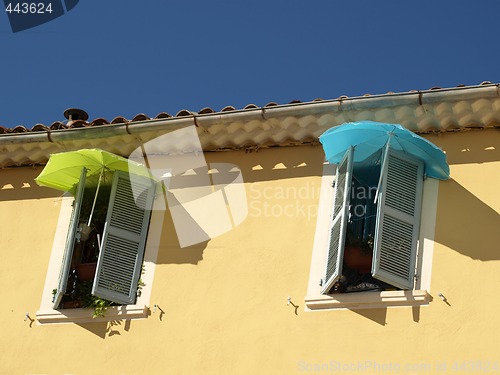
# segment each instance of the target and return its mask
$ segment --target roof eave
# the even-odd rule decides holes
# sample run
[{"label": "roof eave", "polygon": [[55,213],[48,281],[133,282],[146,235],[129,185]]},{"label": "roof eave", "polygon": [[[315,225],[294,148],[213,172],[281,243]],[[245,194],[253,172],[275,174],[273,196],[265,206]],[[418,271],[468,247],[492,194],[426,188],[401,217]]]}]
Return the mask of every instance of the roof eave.
[{"label": "roof eave", "polygon": [[473,127],[492,127],[500,125],[500,84],[482,85],[357,97],[281,105],[203,114],[192,113],[182,116],[76,128],[4,134],[0,134],[0,167],[6,166],[44,163],[50,153],[88,147],[97,147],[126,156],[134,149],[146,142],[161,135],[193,125],[197,127],[201,144],[204,150],[310,142],[330,127],[349,121],[370,120],[400,124],[417,133],[452,131]]}]

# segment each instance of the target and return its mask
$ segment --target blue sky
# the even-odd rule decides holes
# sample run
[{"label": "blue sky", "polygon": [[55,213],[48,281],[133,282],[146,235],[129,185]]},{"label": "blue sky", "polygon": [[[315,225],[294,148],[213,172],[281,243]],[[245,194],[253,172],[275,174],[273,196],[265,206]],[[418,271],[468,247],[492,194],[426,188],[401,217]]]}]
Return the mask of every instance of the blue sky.
[{"label": "blue sky", "polygon": [[12,33],[6,13],[0,12],[0,125],[11,127],[21,124],[29,128],[38,123],[49,125],[56,120],[64,120],[63,111],[71,106],[87,110],[91,119],[103,117],[110,121],[117,116],[131,118],[140,112],[152,117],[164,111],[174,115],[182,109],[197,111],[208,106],[218,111],[228,104],[240,108],[251,102],[260,106],[272,101],[283,104],[295,99],[309,101],[319,97],[329,99],[345,95],[351,96],[455,86],[459,84],[474,85],[486,80],[500,83],[500,45],[496,18],[500,12],[500,1],[346,1],[342,2],[329,0],[298,1],[294,0],[260,1],[119,0],[80,0],[77,6],[64,16],[26,31]]}]

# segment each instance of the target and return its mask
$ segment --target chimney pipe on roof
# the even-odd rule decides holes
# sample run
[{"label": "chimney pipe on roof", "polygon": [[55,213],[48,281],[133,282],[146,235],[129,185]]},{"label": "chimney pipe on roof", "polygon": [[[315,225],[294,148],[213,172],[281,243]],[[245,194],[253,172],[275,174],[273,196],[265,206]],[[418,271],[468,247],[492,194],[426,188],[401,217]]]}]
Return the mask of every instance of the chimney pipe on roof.
[{"label": "chimney pipe on roof", "polygon": [[85,111],[80,109],[74,108],[69,108],[64,111],[64,115],[67,120],[68,118],[68,124],[69,126],[75,122],[78,121],[87,121],[89,116],[88,115]]}]

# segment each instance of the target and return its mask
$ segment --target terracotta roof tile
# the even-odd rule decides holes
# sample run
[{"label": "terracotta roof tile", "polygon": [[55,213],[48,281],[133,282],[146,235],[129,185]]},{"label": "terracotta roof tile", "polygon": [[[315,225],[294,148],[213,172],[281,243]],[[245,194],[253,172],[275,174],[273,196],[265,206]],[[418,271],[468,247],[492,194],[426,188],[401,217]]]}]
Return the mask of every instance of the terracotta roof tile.
[{"label": "terracotta roof tile", "polygon": [[119,117],[115,117],[111,122],[111,124],[122,124],[127,123],[130,121],[125,118],[121,116],[117,116]]},{"label": "terracotta roof tile", "polygon": [[165,112],[162,112],[158,114],[155,118],[156,119],[160,119],[169,118],[173,117],[171,115]]},{"label": "terracotta roof tile", "polygon": [[198,114],[208,114],[215,113],[215,112],[212,108],[208,107],[206,107],[204,108],[199,111],[198,110]]},{"label": "terracotta roof tile", "polygon": [[28,129],[25,129],[27,128],[21,125],[16,126],[14,129],[11,130],[12,133],[23,133],[28,132]]},{"label": "terracotta roof tile", "polygon": [[255,109],[260,108],[257,105],[253,104],[248,104],[243,108],[246,109]]},{"label": "terracotta roof tile", "polygon": [[85,121],[81,120],[75,120],[77,121],[73,121],[70,125],[71,128],[80,128],[89,126],[89,123]]},{"label": "terracotta roof tile", "polygon": [[108,123],[110,122],[103,118],[95,118],[91,123],[90,121],[89,126],[96,126],[110,124]]},{"label": "terracotta roof tile", "polygon": [[62,122],[58,121],[56,121],[50,126],[50,130],[57,130],[64,129],[68,128],[68,126]]},{"label": "terracotta roof tile", "polygon": [[37,124],[30,130],[33,132],[43,131],[47,131],[49,128],[46,126],[42,124]]},{"label": "terracotta roof tile", "polygon": [[142,114],[137,114],[132,120],[133,122],[140,121],[150,120],[150,116],[149,118],[147,115],[140,113]]},{"label": "terracotta roof tile", "polygon": [[176,117],[180,117],[191,116],[193,115],[193,113],[189,111],[184,109],[184,110],[179,111],[176,115]]}]

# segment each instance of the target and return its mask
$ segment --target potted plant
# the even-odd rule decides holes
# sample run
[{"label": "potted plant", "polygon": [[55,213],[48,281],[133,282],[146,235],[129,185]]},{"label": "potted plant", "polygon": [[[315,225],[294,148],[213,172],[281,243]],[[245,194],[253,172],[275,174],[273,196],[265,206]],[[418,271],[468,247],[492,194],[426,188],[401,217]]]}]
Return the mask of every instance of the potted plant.
[{"label": "potted plant", "polygon": [[81,251],[80,260],[76,266],[76,272],[79,280],[84,281],[88,281],[93,280],[96,270],[97,262],[99,251],[99,240],[97,231],[92,228],[86,241],[81,241]]},{"label": "potted plant", "polygon": [[102,185],[100,193],[94,192],[94,188],[90,188],[86,189],[87,197],[94,197],[94,199],[84,199],[82,205],[82,213],[81,220],[78,230],[79,236],[79,252],[76,252],[77,247],[75,244],[76,264],[76,272],[80,281],[88,281],[93,280],[95,275],[97,264],[108,206],[108,202],[110,191],[110,185]]},{"label": "potted plant", "polygon": [[92,317],[95,318],[104,316],[106,311],[108,307],[116,305],[115,303],[105,299],[96,296],[92,294],[92,281],[83,281],[78,283],[78,287],[77,287],[79,295],[82,301],[82,307],[86,308],[90,308],[94,309]]},{"label": "potted plant", "polygon": [[362,274],[371,272],[373,253],[373,239],[370,235],[367,239],[353,237],[352,235],[348,235],[346,241],[344,252],[344,261],[347,267],[353,270],[355,270]]}]

